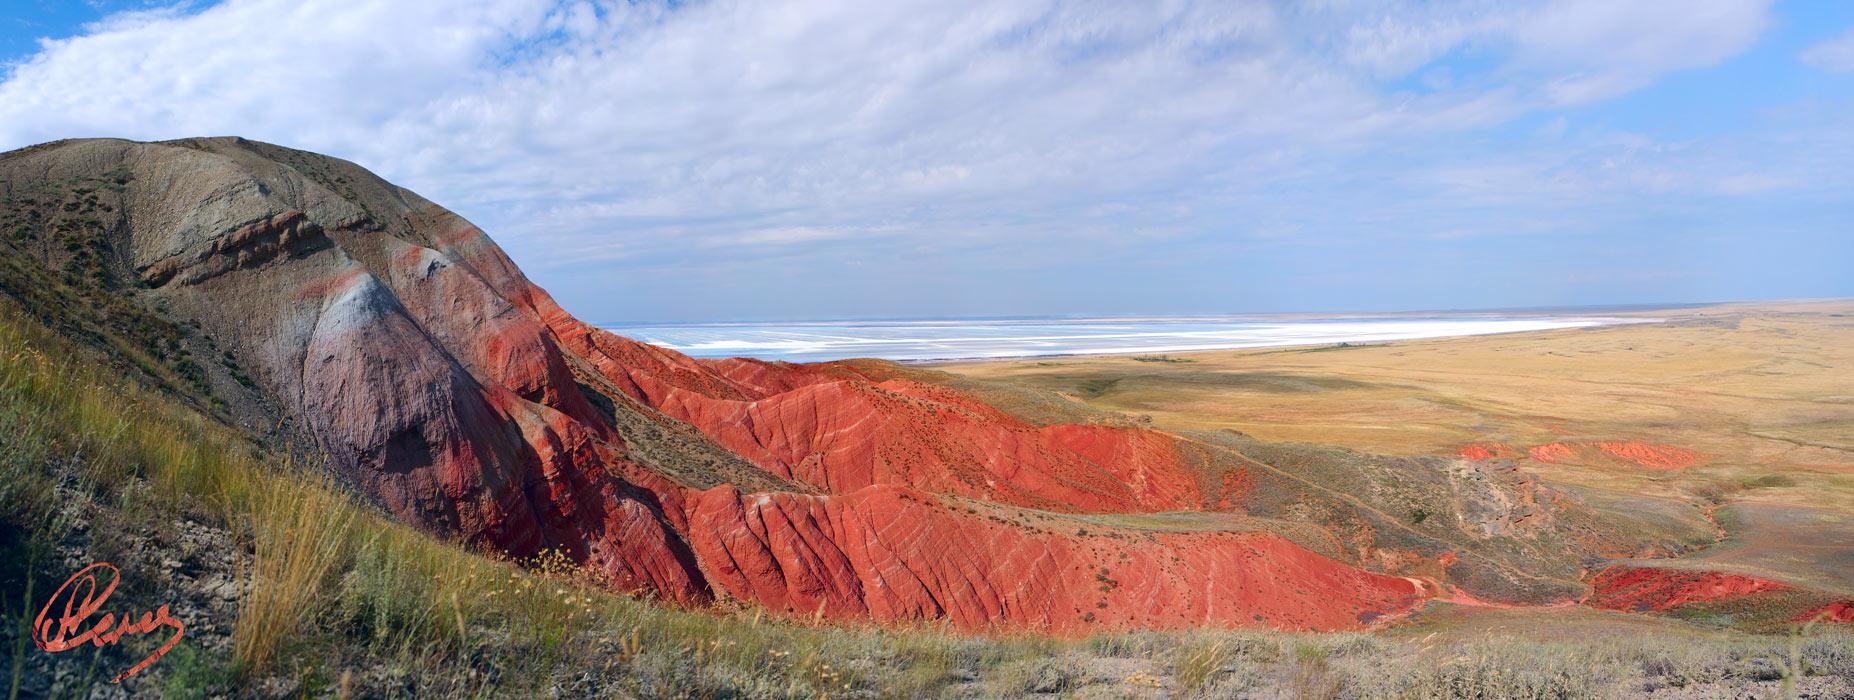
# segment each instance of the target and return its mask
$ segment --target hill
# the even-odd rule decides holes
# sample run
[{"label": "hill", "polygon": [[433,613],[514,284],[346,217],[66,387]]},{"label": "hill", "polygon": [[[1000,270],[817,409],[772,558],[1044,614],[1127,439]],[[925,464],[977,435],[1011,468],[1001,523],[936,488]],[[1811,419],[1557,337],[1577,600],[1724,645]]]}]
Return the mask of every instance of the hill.
[{"label": "hill", "polygon": [[[200,661],[198,673],[262,674],[303,630],[370,642],[364,653],[421,656],[435,645],[512,662],[524,653],[559,654],[537,674],[582,670],[594,659],[625,661],[630,693],[676,695],[644,683],[644,640],[674,644],[736,675],[713,679],[671,668],[658,677],[747,696],[830,691],[875,692],[898,679],[823,661],[828,646],[850,660],[1004,645],[1028,665],[1042,642],[962,642],[914,630],[923,625],[994,634],[1075,637],[1136,630],[1246,627],[1301,631],[1379,628],[1439,600],[1515,606],[1563,605],[1590,598],[1592,566],[1621,557],[1667,557],[1713,543],[1715,530],[1676,519],[1651,519],[1544,484],[1507,461],[1446,456],[1382,456],[1320,445],[1264,442],[1230,431],[1167,431],[1044,392],[866,360],[802,366],[744,360],[700,361],[610,334],[574,319],[532,284],[480,229],[346,161],[228,137],[149,144],[115,140],[62,141],[0,155],[0,228],[15,347],[13,513],[9,544],[27,608],[47,562],[110,552],[193,597],[191,623],[211,629],[233,613],[231,671]],[[762,613],[797,621],[875,623],[900,632],[822,633],[786,625],[758,633]],[[301,617],[321,597],[347,618],[319,628]],[[1178,664],[1201,652],[1222,670],[1222,647],[1193,650],[1169,641]],[[1325,669],[1330,649],[1307,653],[1278,661]],[[810,659],[777,661],[792,638],[812,645]],[[83,537],[72,542],[66,517],[82,510]],[[667,602],[669,609],[608,595],[609,591]],[[927,668],[974,667],[948,656]],[[86,358],[76,371],[45,358]]]}]

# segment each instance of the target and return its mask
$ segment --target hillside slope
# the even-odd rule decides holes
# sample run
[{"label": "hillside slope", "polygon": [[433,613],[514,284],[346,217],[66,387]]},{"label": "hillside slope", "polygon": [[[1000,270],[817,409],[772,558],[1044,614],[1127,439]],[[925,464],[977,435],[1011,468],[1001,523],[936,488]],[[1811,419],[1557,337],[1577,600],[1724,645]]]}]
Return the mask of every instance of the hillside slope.
[{"label": "hillside slope", "polygon": [[1496,459],[1388,458],[1308,445],[1262,443],[1230,432],[1173,434],[1072,407],[1046,411],[1036,394],[977,388],[945,376],[873,361],[796,365],[740,360],[701,361],[610,334],[574,319],[523,274],[484,233],[461,218],[346,161],[234,138],[148,143],[108,140],[62,141],[0,155],[0,229],[7,272],[0,288],[30,313],[218,418],[263,439],[317,453],[354,491],[406,523],[522,558],[553,550],[606,574],[615,586],[697,606],[728,599],[800,615],[891,622],[944,619],[966,628],[1005,626],[1061,631],[1198,625],[1346,629],[1401,615],[1435,596],[1519,604],[1557,604],[1587,597],[1586,562],[1607,557],[1669,555],[1709,541],[1708,535],[1642,528],[1540,484]]}]

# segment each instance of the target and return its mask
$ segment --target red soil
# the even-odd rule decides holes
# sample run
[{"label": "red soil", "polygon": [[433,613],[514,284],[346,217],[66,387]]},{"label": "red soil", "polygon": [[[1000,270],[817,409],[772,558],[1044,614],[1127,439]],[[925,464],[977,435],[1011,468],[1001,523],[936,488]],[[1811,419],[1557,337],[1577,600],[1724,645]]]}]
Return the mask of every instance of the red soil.
[{"label": "red soil", "polygon": [[705,363],[609,334],[566,317],[555,329],[571,349],[592,359],[619,386],[645,404],[696,427],[719,443],[780,477],[801,481],[828,492],[845,493],[873,485],[903,486],[1021,506],[1069,512],[1144,512],[1201,509],[1206,505],[1200,476],[1184,467],[1171,440],[1155,432],[1110,427],[1066,425],[1036,428],[958,391],[901,379],[873,383],[829,365],[789,366],[739,360]]},{"label": "red soil", "polygon": [[1845,624],[1854,623],[1854,600],[1848,600],[1831,603],[1807,612],[1797,617],[1794,621],[1799,622],[1819,621],[1824,623]]},{"label": "red soil", "polygon": [[1574,452],[1572,447],[1564,443],[1550,443],[1545,445],[1537,446],[1529,449],[1528,454],[1535,460],[1548,463],[1554,463],[1573,456]]},{"label": "red soil", "polygon": [[743,494],[729,485],[692,495],[689,533],[696,552],[710,565],[711,582],[733,596],[796,613],[886,621],[946,618],[966,628],[1008,624],[1058,632],[1084,632],[1100,628],[1265,625],[1294,629],[1346,629],[1406,610],[1426,596],[1422,588],[1408,579],[1369,573],[1329,560],[1268,533],[1159,533],[1131,537],[1117,530],[1058,525],[1054,531],[967,511],[917,490],[874,485],[842,496]]},{"label": "red soil", "polygon": [[[1581,456],[1594,457],[1603,456],[1644,468],[1663,470],[1678,470],[1694,465],[1703,458],[1703,454],[1684,448],[1661,444],[1624,441],[1593,441],[1572,443],[1556,442],[1529,448],[1528,453],[1532,459],[1542,462],[1553,463],[1576,459]],[[1467,457],[1467,451],[1478,446],[1463,447],[1463,454]]]},{"label": "red soil", "polygon": [[1613,456],[1647,468],[1667,470],[1683,469],[1699,462],[1703,455],[1692,450],[1663,444],[1611,441],[1593,443],[1596,447]]},{"label": "red soil", "polygon": [[1632,567],[1620,566],[1603,571],[1591,580],[1594,591],[1584,604],[1605,609],[1637,611],[1673,609],[1694,603],[1745,596],[1761,592],[1791,590],[1790,586],[1777,582],[1736,574],[1714,571],[1696,571],[1651,567]]},{"label": "red soil", "polygon": [[1495,458],[1522,459],[1525,455],[1510,445],[1499,442],[1472,443],[1459,449],[1458,455],[1467,459],[1480,460]]}]

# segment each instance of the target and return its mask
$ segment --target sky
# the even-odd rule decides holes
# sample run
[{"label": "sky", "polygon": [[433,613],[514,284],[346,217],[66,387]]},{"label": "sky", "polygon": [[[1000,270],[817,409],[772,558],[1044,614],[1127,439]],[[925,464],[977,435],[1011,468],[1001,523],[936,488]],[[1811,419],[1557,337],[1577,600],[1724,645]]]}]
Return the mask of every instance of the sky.
[{"label": "sky", "polygon": [[1854,3],[1750,0],[1318,0],[1259,2],[985,0],[597,2],[542,0],[236,0],[185,2],[12,0],[0,12],[0,151],[67,137],[171,138],[234,135],[347,158],[476,222],[571,312],[593,322],[1414,310],[1655,303],[1854,295]]}]

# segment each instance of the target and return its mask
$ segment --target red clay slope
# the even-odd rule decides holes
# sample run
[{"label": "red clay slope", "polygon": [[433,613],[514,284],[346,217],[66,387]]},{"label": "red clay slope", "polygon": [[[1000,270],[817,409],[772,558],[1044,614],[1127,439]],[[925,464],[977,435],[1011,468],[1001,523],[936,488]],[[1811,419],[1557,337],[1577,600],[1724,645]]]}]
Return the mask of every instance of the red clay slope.
[{"label": "red clay slope", "polygon": [[1251,624],[1297,629],[1351,628],[1427,598],[1425,589],[1407,579],[1372,574],[1328,560],[1268,533],[1165,533],[1129,538],[1120,532],[1098,528],[1090,533],[1030,531],[1005,521],[982,519],[915,490],[874,485],[846,495],[742,494],[727,485],[694,496],[690,518],[691,544],[710,566],[711,581],[735,596],[787,611],[887,621],[945,618],[966,628],[1005,624],[1062,632],[1102,628]]},{"label": "red clay slope", "polygon": [[1494,458],[1517,459],[1527,458],[1546,463],[1573,461],[1619,462],[1638,467],[1661,470],[1677,470],[1689,467],[1700,462],[1705,455],[1692,450],[1671,445],[1626,441],[1588,441],[1584,442],[1555,442],[1537,446],[1522,452],[1505,443],[1497,442],[1473,443],[1460,448],[1457,453],[1464,458],[1477,460]]},{"label": "red clay slope", "polygon": [[[1099,426],[1033,426],[958,391],[900,379],[877,381],[842,365],[790,366],[739,360],[704,362],[609,334],[573,319],[527,279],[485,234],[453,214],[343,161],[236,139],[193,139],[156,145],[108,139],[61,142],[0,156],[0,176],[23,187],[126,172],[122,189],[106,189],[101,233],[124,269],[147,286],[136,298],[194,325],[249,371],[255,391],[226,380],[236,402],[285,415],[361,493],[405,522],[522,556],[552,548],[609,573],[624,586],[695,605],[723,596],[792,611],[885,621],[943,618],[966,627],[1021,626],[1059,631],[1196,624],[1340,628],[1407,611],[1431,594],[1423,585],[1350,567],[1267,532],[1171,532],[1112,527],[1025,510],[1128,513],[1203,509],[1224,484],[1207,485],[1165,433]],[[730,461],[726,469],[760,469],[806,493],[741,493],[733,486],[692,483],[668,450],[698,442]],[[623,431],[644,422],[678,432],[674,440]],[[617,397],[582,388],[581,379],[616,387]]]},{"label": "red clay slope", "polygon": [[1271,533],[1150,533],[1095,526],[1088,535],[1037,530],[946,505],[937,493],[1064,512],[1144,512],[1204,508],[1200,476],[1184,467],[1171,440],[1151,431],[1070,425],[1035,428],[959,391],[903,380],[872,382],[841,366],[787,366],[747,360],[702,361],[610,334],[574,319],[518,274],[481,232],[460,222],[440,240],[479,270],[501,270],[504,294],[542,322],[561,346],[586,358],[627,394],[705,433],[773,474],[807,483],[828,495],[741,493],[731,485],[695,492],[663,479],[619,468],[625,477],[656,492],[668,521],[683,533],[716,593],[792,612],[885,621],[945,618],[965,627],[1018,626],[1068,632],[1101,628],[1258,625],[1303,629],[1348,628],[1409,610],[1430,593],[1406,578],[1373,574],[1315,554]]},{"label": "red clay slope", "polygon": [[1740,597],[1768,591],[1783,591],[1791,588],[1785,584],[1743,575],[1714,571],[1694,571],[1653,567],[1632,567],[1620,566],[1603,571],[1591,579],[1594,590],[1586,604],[1599,608],[1634,611],[1675,609],[1692,603]]},{"label": "red clay slope", "polygon": [[1675,610],[1692,606],[1705,607],[1709,604],[1726,603],[1736,612],[1755,611],[1756,615],[1781,624],[1799,623],[1854,624],[1854,600],[1838,594],[1795,586],[1752,576],[1713,570],[1674,569],[1650,566],[1632,566],[1624,564],[1607,569],[1592,577],[1593,594],[1584,602],[1594,607],[1635,612]]},{"label": "red clay slope", "polygon": [[1854,624],[1854,600],[1830,603],[1813,610],[1807,611],[1796,618],[1795,622],[1815,622],[1845,624]]},{"label": "red clay slope", "polygon": [[1639,467],[1661,470],[1676,470],[1683,469],[1699,462],[1703,455],[1692,450],[1670,445],[1624,441],[1595,441],[1576,443],[1552,443],[1531,448],[1528,452],[1533,459],[1548,463],[1554,463],[1578,457],[1580,453],[1595,452],[1612,459]]},{"label": "red clay slope", "polygon": [[1205,508],[1201,476],[1184,467],[1171,440],[1155,432],[1111,427],[1066,425],[1036,428],[958,391],[899,379],[871,383],[844,367],[779,365],[745,360],[697,361],[670,350],[638,343],[582,323],[559,309],[545,293],[519,280],[526,287],[517,293],[567,348],[587,358],[626,393],[665,414],[691,424],[723,446],[781,477],[801,481],[828,492],[845,493],[873,485],[907,485],[930,491],[1061,512],[1151,512]]},{"label": "red clay slope", "polygon": [[1475,460],[1481,460],[1497,458],[1512,459],[1522,459],[1524,455],[1507,444],[1498,442],[1485,442],[1466,445],[1459,449],[1458,454],[1463,458]]}]

